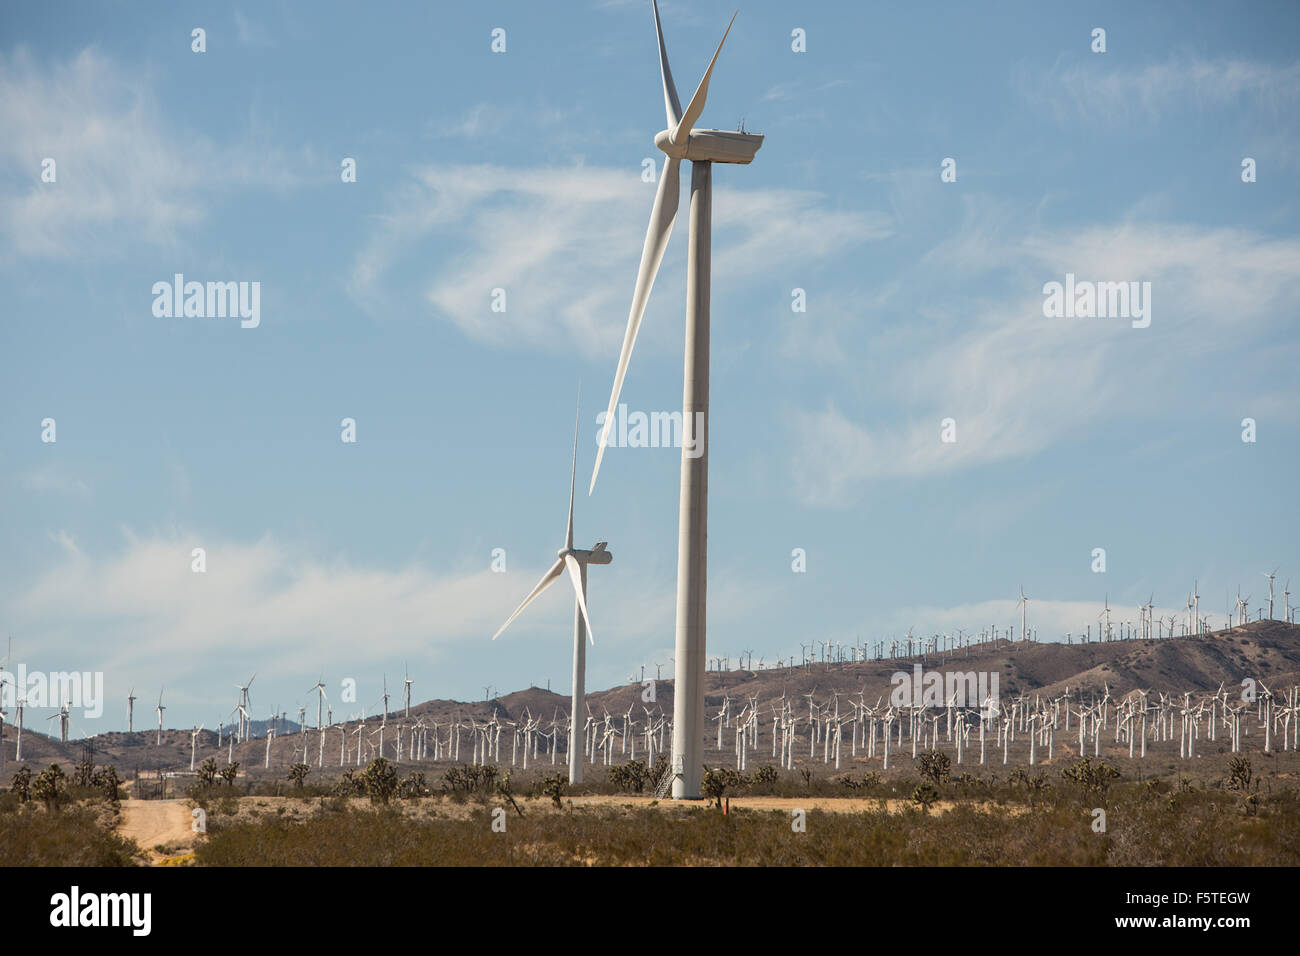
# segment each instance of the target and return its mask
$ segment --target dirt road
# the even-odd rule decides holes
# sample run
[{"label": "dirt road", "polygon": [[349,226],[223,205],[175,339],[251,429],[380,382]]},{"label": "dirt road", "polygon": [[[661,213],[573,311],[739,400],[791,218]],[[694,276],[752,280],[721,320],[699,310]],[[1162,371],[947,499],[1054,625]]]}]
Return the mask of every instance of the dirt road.
[{"label": "dirt road", "polygon": [[159,800],[146,800],[128,799],[121,802],[122,819],[116,830],[121,836],[133,839],[150,854],[152,861],[156,863],[165,856],[153,849],[159,845],[169,845],[169,853],[174,854],[182,851],[178,847],[190,848],[195,835],[191,830],[192,818],[187,802],[179,799]]}]

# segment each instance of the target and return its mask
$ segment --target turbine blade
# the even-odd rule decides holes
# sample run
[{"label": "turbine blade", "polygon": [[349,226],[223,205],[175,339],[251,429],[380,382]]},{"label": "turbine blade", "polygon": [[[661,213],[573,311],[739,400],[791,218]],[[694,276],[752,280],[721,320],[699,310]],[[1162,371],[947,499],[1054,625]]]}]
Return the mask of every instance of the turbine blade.
[{"label": "turbine blade", "polygon": [[589,495],[593,492],[631,354],[648,299],[673,227],[679,202],[680,186],[679,178],[680,160],[668,157],[658,186],[647,232],[627,326],[589,487]]},{"label": "turbine blade", "polygon": [[567,566],[575,591],[577,602],[585,624],[589,641],[594,645],[594,636],[591,626],[582,587],[582,582],[580,566],[576,558],[571,554],[566,554],[563,561]]},{"label": "turbine blade", "polygon": [[526,598],[521,603],[497,632],[492,636],[494,641],[524,609],[531,602],[561,575],[565,563],[561,560],[557,559],[556,563],[552,566]]},{"label": "turbine blade", "polygon": [[578,439],[578,433],[580,417],[580,385],[579,388],[577,409],[575,413],[575,431],[573,447],[573,458],[571,468],[571,484],[567,527],[565,541],[565,549],[570,550],[573,545],[573,526],[574,494],[576,478],[576,458]]},{"label": "turbine blade", "polygon": [[712,71],[736,15],[734,14],[701,81],[690,101],[681,120],[674,129],[670,138],[673,145],[681,145],[694,127],[704,108]]},{"label": "turbine blade", "polygon": [[660,22],[657,0],[652,1],[661,67],[661,76],[664,92],[667,121],[667,128],[675,129],[682,119],[682,111],[669,65]]}]

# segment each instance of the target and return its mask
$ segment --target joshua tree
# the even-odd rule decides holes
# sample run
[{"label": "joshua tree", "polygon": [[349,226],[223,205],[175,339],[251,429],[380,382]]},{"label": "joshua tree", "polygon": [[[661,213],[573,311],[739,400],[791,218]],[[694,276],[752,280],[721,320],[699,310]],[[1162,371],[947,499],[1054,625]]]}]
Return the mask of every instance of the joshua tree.
[{"label": "joshua tree", "polygon": [[1252,768],[1249,758],[1245,756],[1235,756],[1230,758],[1228,764],[1229,774],[1228,785],[1229,789],[1245,791],[1249,789],[1252,776]]},{"label": "joshua tree", "polygon": [[405,798],[416,798],[428,794],[428,788],[424,771],[412,770],[401,783],[399,789],[399,795]]},{"label": "joshua tree", "polygon": [[714,800],[714,804],[718,809],[722,809],[724,795],[729,787],[736,788],[746,785],[749,780],[731,768],[710,769],[705,765],[701,786],[703,793],[708,797]]},{"label": "joshua tree", "polygon": [[289,780],[293,781],[298,789],[303,789],[305,778],[310,772],[310,768],[308,764],[304,763],[297,763],[292,766],[289,771],[287,776]]},{"label": "joshua tree", "polygon": [[66,777],[57,762],[38,775],[32,785],[32,795],[43,802],[48,810],[55,811],[59,809],[59,805],[64,793],[66,785]]},{"label": "joshua tree", "polygon": [[119,802],[119,794],[118,789],[120,781],[114,766],[110,764],[94,772],[92,779],[92,785],[101,790],[106,800],[115,804]]},{"label": "joshua tree", "polygon": [[392,796],[397,792],[398,780],[396,772],[385,758],[379,756],[369,764],[362,775],[362,783],[366,793],[370,798],[372,803],[387,805]]},{"label": "joshua tree", "polygon": [[515,799],[510,783],[511,771],[506,771],[502,778],[496,785],[496,792],[507,799],[520,817],[525,816]]},{"label": "joshua tree", "polygon": [[92,786],[95,769],[93,761],[85,759],[75,766],[73,779],[78,787],[88,787]]},{"label": "joshua tree", "polygon": [[620,766],[611,767],[608,773],[609,782],[620,789],[627,791],[642,792],[644,785],[650,778],[650,770],[643,762],[632,760]]},{"label": "joshua tree", "polygon": [[12,782],[11,790],[18,798],[20,803],[27,803],[31,797],[31,786],[32,774],[30,768],[22,765],[14,775]]},{"label": "joshua tree", "polygon": [[[540,791],[542,795],[551,798],[557,808],[562,807],[562,798],[568,790],[567,774],[559,773],[544,778],[540,784]],[[611,779],[614,773],[611,769]]]},{"label": "joshua tree", "polygon": [[233,787],[234,782],[238,774],[239,762],[234,762],[229,764],[220,771],[220,776],[226,781],[227,785]]},{"label": "joshua tree", "polygon": [[332,791],[333,795],[346,797],[359,795],[364,791],[360,781],[356,778],[353,769],[347,769],[335,785]]},{"label": "joshua tree", "polygon": [[210,757],[201,764],[198,769],[198,779],[201,786],[206,787],[214,786],[218,772],[215,759]]},{"label": "joshua tree", "polygon": [[1105,793],[1111,781],[1121,776],[1118,770],[1092,757],[1084,757],[1071,766],[1062,769],[1062,777],[1077,783],[1086,793]]},{"label": "joshua tree", "polygon": [[923,783],[917,786],[913,791],[911,798],[921,809],[923,814],[928,814],[930,807],[935,803],[938,798],[937,792],[928,784]]},{"label": "joshua tree", "polygon": [[950,760],[946,754],[936,748],[930,751],[919,754],[917,758],[920,774],[937,786],[943,782],[948,776],[950,771]]}]

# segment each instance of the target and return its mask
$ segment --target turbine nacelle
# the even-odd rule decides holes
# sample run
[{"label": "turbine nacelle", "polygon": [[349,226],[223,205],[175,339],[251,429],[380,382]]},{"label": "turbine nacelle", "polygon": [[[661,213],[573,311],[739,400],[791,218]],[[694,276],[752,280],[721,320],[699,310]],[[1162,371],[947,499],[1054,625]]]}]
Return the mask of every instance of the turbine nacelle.
[{"label": "turbine nacelle", "polygon": [[739,164],[749,164],[764,141],[764,135],[708,129],[695,129],[690,132],[684,143],[674,144],[671,130],[664,130],[655,136],[655,145],[668,156],[677,160]]},{"label": "turbine nacelle", "polygon": [[612,563],[613,554],[605,549],[605,543],[601,542],[592,549],[588,550],[571,548],[561,549],[556,554],[562,562],[565,557],[571,555],[581,564],[589,564],[606,565]]}]

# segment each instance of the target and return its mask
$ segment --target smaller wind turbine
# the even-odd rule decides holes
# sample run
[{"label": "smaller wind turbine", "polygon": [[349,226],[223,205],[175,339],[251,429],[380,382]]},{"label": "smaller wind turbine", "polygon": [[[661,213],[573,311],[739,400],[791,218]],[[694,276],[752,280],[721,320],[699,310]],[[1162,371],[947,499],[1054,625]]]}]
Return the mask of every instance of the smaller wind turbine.
[{"label": "smaller wind turbine", "polygon": [[162,703],[163,692],[160,688],[160,693],[156,710],[158,722],[156,745],[160,745],[163,722],[163,713],[166,708]]},{"label": "smaller wind turbine", "polygon": [[325,688],[323,681],[323,673],[316,684],[308,693],[315,692],[318,696],[317,719],[317,730],[319,731],[322,727],[322,704],[326,697]]},{"label": "smaller wind turbine", "polygon": [[60,719],[60,738],[62,743],[66,744],[68,740],[69,718],[70,714],[69,710],[70,702],[66,702],[61,707],[59,712],[47,719],[50,720]]},{"label": "smaller wind turbine", "polygon": [[199,735],[203,729],[203,725],[199,725],[192,731],[191,740],[191,763],[190,770],[195,771],[196,747],[196,742]]},{"label": "smaller wind turbine", "polygon": [[134,703],[137,698],[134,694],[134,687],[129,691],[128,700],[128,733],[133,733],[133,707]]},{"label": "smaller wind turbine", "polygon": [[610,564],[613,554],[606,549],[607,543],[601,540],[590,550],[574,548],[573,518],[580,403],[579,392],[579,409],[575,414],[575,424],[571,471],[570,498],[564,545],[553,565],[492,638],[496,640],[530,603],[567,571],[575,593],[573,680],[569,741],[570,783],[582,782],[583,752],[582,738],[585,729],[579,720],[585,703],[585,663],[586,639],[594,643],[594,636],[590,626],[586,597],[587,566],[591,564]]},{"label": "smaller wind turbine", "polygon": [[1276,574],[1277,568],[1275,567],[1274,571],[1264,573],[1269,583],[1269,603],[1268,616],[1270,620],[1274,618],[1274,579]]},{"label": "smaller wind turbine", "polygon": [[1026,628],[1027,614],[1027,608],[1028,600],[1023,591],[1023,585],[1020,588],[1020,597],[1017,606],[1022,610],[1022,641],[1027,641],[1027,632]]}]

